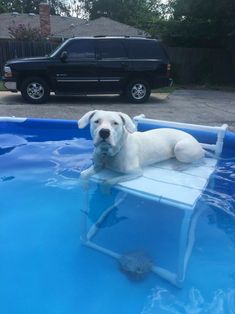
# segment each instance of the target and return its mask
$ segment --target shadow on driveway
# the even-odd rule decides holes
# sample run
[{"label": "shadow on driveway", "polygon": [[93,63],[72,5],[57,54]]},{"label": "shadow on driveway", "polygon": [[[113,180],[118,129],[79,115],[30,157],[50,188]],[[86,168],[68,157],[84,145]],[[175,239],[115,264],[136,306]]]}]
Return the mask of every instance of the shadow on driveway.
[{"label": "shadow on driveway", "polygon": [[[57,105],[84,105],[93,104],[109,106],[111,104],[120,104],[137,105],[141,106],[144,104],[136,104],[128,103],[125,98],[118,95],[100,95],[78,96],[64,96],[51,94],[49,101],[45,104],[40,104],[40,106]],[[20,93],[2,92],[0,94],[0,105],[31,105],[36,106],[38,105],[30,104],[26,103],[22,98]],[[147,104],[152,104],[163,101],[167,96],[169,94],[161,94],[153,93],[150,98]]]}]

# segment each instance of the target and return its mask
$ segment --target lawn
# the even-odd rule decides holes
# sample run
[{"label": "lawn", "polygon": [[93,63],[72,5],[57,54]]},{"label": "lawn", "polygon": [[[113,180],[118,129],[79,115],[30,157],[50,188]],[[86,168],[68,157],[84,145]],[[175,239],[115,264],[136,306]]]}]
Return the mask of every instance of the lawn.
[{"label": "lawn", "polygon": [[2,91],[6,90],[3,85],[3,83],[4,82],[0,81],[0,91]]},{"label": "lawn", "polygon": [[204,90],[214,90],[231,92],[235,92],[235,86],[227,85],[228,86],[224,85],[207,84],[201,85],[193,84],[189,85],[179,84],[174,84],[173,86],[169,87],[164,87],[152,90],[154,91],[152,92],[161,93],[171,93],[176,90],[179,89],[194,89],[199,90],[197,89]]},{"label": "lawn", "polygon": [[170,86],[172,87],[168,86],[170,87],[165,87],[154,89],[153,92],[160,93],[169,93],[173,92],[176,88],[176,86]]}]

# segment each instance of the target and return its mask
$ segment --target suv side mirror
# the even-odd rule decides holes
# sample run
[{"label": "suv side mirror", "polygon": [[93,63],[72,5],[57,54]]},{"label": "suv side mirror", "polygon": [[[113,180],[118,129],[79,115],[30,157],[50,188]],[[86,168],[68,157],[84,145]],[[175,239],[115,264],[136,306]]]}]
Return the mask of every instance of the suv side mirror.
[{"label": "suv side mirror", "polygon": [[67,60],[68,56],[68,55],[67,51],[63,51],[60,56],[61,61],[64,62]]}]

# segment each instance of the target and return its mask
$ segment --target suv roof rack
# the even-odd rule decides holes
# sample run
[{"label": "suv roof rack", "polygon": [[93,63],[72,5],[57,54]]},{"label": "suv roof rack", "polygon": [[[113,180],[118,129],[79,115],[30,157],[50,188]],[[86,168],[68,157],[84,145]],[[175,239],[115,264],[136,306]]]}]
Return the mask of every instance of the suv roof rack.
[{"label": "suv roof rack", "polygon": [[95,35],[92,37],[97,38],[101,38],[99,37],[104,38],[136,38],[147,39],[148,37],[148,39],[151,37],[144,36],[140,36],[142,35],[138,36],[122,35],[114,35],[116,36],[112,35]]}]

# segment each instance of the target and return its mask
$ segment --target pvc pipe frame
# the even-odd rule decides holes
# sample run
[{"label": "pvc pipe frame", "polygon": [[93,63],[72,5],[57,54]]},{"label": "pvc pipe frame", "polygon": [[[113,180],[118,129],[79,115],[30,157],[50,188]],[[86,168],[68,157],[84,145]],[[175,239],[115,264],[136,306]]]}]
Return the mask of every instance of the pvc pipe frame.
[{"label": "pvc pipe frame", "polygon": [[[158,275],[169,282],[178,287],[181,287],[181,285],[177,280],[177,275],[165,269],[154,265],[151,270],[151,271],[157,275]],[[88,247],[96,250],[106,255],[108,255],[117,260],[121,259],[121,255],[115,252],[100,246],[88,240],[86,241],[82,241],[82,244]]]},{"label": "pvc pipe frame", "polygon": [[203,143],[202,144],[204,148],[209,149],[215,151],[216,156],[218,156],[221,154],[223,147],[223,142],[226,130],[228,129],[228,125],[226,124],[221,125],[223,126],[211,126],[192,124],[177,122],[168,121],[162,120],[158,120],[145,118],[145,114],[140,114],[142,115],[136,116],[133,119],[136,125],[137,126],[139,122],[150,124],[162,124],[165,126],[173,127],[178,128],[185,128],[183,127],[189,128],[193,130],[197,130],[208,131],[217,134],[217,140],[215,144],[211,144]]},{"label": "pvc pipe frame", "polygon": [[[99,230],[99,226],[105,218],[113,209],[114,208],[119,205],[126,199],[127,195],[128,194],[125,194],[111,206],[107,208],[94,224],[91,226],[87,233],[85,232],[86,226],[87,215],[84,214],[83,220],[82,225],[83,223],[83,235],[81,236],[81,240],[82,244],[88,247],[96,250],[106,255],[108,255],[115,259],[119,260],[121,256],[122,255],[118,253],[103,247],[91,241],[91,240]],[[179,280],[179,274],[176,274],[169,271],[161,267],[159,267],[155,265],[153,265],[151,270],[152,272],[176,286],[180,288],[182,285],[182,281]],[[185,266],[185,262],[183,259],[183,261],[179,267],[181,269],[182,265],[184,268],[181,272],[181,273],[185,274]],[[87,208],[88,206],[89,202],[87,202],[88,193],[86,193],[86,200]],[[85,212],[88,213],[88,208],[86,210]],[[188,231],[187,229],[186,234],[187,236]]]},{"label": "pvc pipe frame", "polygon": [[[173,273],[161,267],[153,265],[151,271],[169,282],[178,287],[181,287],[184,280],[187,266],[192,250],[194,242],[194,235],[197,221],[202,212],[200,209],[192,218],[193,210],[187,211],[186,209],[182,225],[183,224],[180,236],[181,247],[180,250],[180,262],[177,273]],[[217,139],[216,144],[208,144],[202,143],[203,147],[214,151],[217,156],[221,154],[223,146],[223,140],[228,126],[225,124],[220,127],[215,127],[200,125],[182,123],[149,119],[145,118],[143,114],[134,118],[135,123],[141,122],[154,124],[161,123],[166,126],[177,127],[189,127],[195,130],[203,130],[217,133]],[[90,228],[87,233],[84,229],[86,229],[87,214],[83,219],[83,235],[81,238],[82,244],[118,260],[121,256],[119,253],[112,251],[94,243],[91,240],[99,230],[99,226],[112,209],[122,203],[128,195],[126,194],[122,197],[111,206],[107,208],[99,218]],[[88,199],[86,201],[87,206],[86,213],[88,213]],[[88,198],[88,192],[86,197]]]}]

